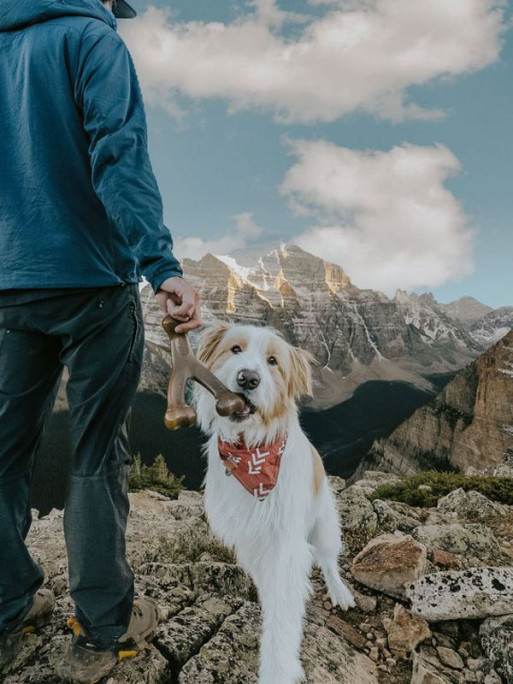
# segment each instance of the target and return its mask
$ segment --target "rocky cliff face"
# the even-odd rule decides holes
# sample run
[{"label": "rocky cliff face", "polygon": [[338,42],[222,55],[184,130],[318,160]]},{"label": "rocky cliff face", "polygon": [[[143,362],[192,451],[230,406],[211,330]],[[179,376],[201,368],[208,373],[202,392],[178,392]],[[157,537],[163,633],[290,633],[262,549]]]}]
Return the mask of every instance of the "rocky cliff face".
[{"label": "rocky cliff face", "polygon": [[[345,613],[330,604],[323,581],[315,568],[312,577],[315,592],[308,604],[301,655],[308,684],[462,684],[468,682],[503,684],[513,681],[513,655],[508,630],[513,621],[513,550],[512,546],[513,508],[497,504],[476,493],[453,492],[432,509],[419,509],[391,501],[370,500],[370,496],[379,485],[397,477],[371,471],[354,486],[347,488],[341,478],[331,478],[349,551],[341,561],[341,571],[356,596],[357,607]],[[136,574],[137,593],[153,597],[160,605],[162,622],[153,645],[134,660],[124,660],[103,684],[256,684],[261,616],[255,588],[229,551],[213,538],[205,521],[202,495],[184,490],[175,502],[149,491],[131,494],[131,510],[127,540],[129,557]],[[62,529],[62,513],[54,511],[47,517],[35,520],[27,543],[46,569],[47,584],[57,596],[56,611],[52,623],[39,633],[25,635],[23,648],[13,664],[0,675],[3,684],[59,684],[54,669],[71,638],[64,621],[74,612],[68,596],[66,557]],[[469,615],[467,597],[479,592]]]},{"label": "rocky cliff face", "polygon": [[[427,375],[458,370],[485,349],[472,337],[462,322],[452,317],[437,304],[432,295],[410,295],[399,291],[393,300],[381,293],[355,288],[342,268],[314,256],[293,245],[287,245],[262,253],[251,250],[220,257],[209,254],[199,261],[184,260],[184,273],[201,292],[204,317],[206,321],[218,318],[251,324],[275,326],[292,343],[311,351],[319,362],[315,375],[315,406],[324,407],[336,404],[349,397],[359,385],[368,380],[404,380],[427,390],[430,386]],[[160,327],[161,316],[149,287],[142,291],[149,351],[142,388],[163,390],[160,368],[167,353],[167,341]]]},{"label": "rocky cliff face", "polygon": [[459,373],[432,402],[419,409],[387,438],[374,444],[370,454],[366,457],[360,467],[360,471],[371,466],[376,469],[405,474],[427,469],[452,467],[467,472],[476,472],[490,474],[513,474],[513,332],[509,332],[490,349]]}]

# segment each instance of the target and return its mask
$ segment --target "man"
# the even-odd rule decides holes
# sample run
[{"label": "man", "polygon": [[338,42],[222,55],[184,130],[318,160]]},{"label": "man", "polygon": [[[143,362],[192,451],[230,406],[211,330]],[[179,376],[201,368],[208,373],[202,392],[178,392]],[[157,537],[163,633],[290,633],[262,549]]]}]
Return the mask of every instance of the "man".
[{"label": "man", "polygon": [[152,285],[160,307],[182,323],[176,330],[186,332],[201,325],[198,294],[188,282],[172,252],[172,237],[163,224],[161,198],[149,163],[143,105],[136,74],[126,47],[116,32],[116,17],[135,17],[135,11],[123,1],[102,3],[98,0],[0,0],[0,670],[15,657],[24,630],[41,626],[50,619],[54,601],[50,591],[42,589],[44,571],[31,557],[24,543],[31,521],[29,499],[34,459],[46,416],[50,413],[64,365],[70,370],[67,392],[70,409],[73,459],[64,516],[71,593],[76,609],[71,647],[60,673],[75,682],[96,682],[116,664],[121,651],[135,653],[151,638],[158,624],[157,608],[148,598],[134,604],[133,575],[125,557],[125,532],[128,510],[127,486],[128,456],[124,422],[139,380],[143,346],[143,325],[138,289],[142,273]]}]

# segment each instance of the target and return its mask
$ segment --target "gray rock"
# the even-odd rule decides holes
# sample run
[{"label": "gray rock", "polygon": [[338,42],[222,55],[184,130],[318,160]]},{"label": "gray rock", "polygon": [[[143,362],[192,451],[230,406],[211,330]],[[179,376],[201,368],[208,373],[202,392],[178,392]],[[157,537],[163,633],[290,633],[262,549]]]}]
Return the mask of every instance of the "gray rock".
[{"label": "gray rock", "polygon": [[443,646],[439,646],[437,649],[438,656],[442,664],[452,668],[453,669],[462,670],[464,667],[464,662],[461,657],[457,652],[452,649]]},{"label": "gray rock", "polygon": [[463,561],[471,563],[474,558],[485,563],[496,562],[502,558],[502,553],[498,542],[490,529],[480,524],[471,524],[463,525],[459,523],[449,523],[451,524],[427,525],[417,527],[412,533],[413,537],[432,551],[440,549],[462,557]]},{"label": "gray rock", "polygon": [[344,539],[351,550],[356,551],[360,550],[378,531],[378,521],[372,505],[363,492],[352,486],[341,492],[337,499]]},{"label": "gray rock", "polygon": [[498,618],[491,618],[484,621],[480,628],[480,637],[483,648],[489,658],[493,661],[498,672],[501,673],[507,682],[513,682],[513,614]]},{"label": "gray rock", "polygon": [[421,524],[419,520],[397,511],[392,508],[388,502],[379,499],[373,500],[373,507],[378,519],[379,527],[385,532],[389,532],[393,533],[397,530],[409,534]]},{"label": "gray rock", "polygon": [[446,620],[469,619],[479,619],[513,613],[513,568],[484,567],[460,571],[450,571],[426,575],[410,585],[407,589],[407,596],[411,599],[413,615],[422,617],[430,622]]},{"label": "gray rock", "polygon": [[492,501],[479,492],[474,490],[466,492],[462,488],[455,490],[439,500],[437,508],[441,511],[451,511],[457,513],[458,517],[476,520],[483,520],[504,514],[508,508],[498,503]]},{"label": "gray rock", "polygon": [[411,684],[451,684],[449,680],[439,673],[432,663],[431,663],[417,653],[414,653],[413,662],[413,669],[412,673]]}]

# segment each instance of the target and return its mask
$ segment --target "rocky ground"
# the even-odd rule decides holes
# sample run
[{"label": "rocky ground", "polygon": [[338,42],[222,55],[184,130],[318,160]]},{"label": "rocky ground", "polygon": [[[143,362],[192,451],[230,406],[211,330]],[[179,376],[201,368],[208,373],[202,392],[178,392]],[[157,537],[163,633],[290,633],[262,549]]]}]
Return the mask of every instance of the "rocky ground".
[{"label": "rocky ground", "polygon": [[[355,592],[358,607],[346,613],[332,607],[317,569],[312,576],[315,592],[308,605],[302,653],[303,662],[309,684],[416,684],[513,683],[513,509],[493,503],[478,493],[459,490],[442,499],[436,509],[415,509],[400,503],[368,499],[380,482],[398,479],[392,475],[370,472],[348,489],[340,478],[331,478],[338,501],[349,553],[341,561],[341,571]],[[163,621],[153,646],[134,660],[122,662],[104,684],[253,684],[257,682],[260,612],[253,584],[237,565],[231,552],[218,543],[208,531],[200,493],[183,491],[175,502],[148,491],[131,495],[132,510],[128,535],[130,560],[136,572],[138,593],[154,597],[161,607]],[[26,636],[19,658],[0,677],[5,684],[57,684],[54,668],[71,638],[64,622],[73,611],[68,596],[61,512],[53,511],[49,516],[35,521],[28,541],[33,552],[45,566],[48,585],[58,597],[54,622],[39,634]]]}]

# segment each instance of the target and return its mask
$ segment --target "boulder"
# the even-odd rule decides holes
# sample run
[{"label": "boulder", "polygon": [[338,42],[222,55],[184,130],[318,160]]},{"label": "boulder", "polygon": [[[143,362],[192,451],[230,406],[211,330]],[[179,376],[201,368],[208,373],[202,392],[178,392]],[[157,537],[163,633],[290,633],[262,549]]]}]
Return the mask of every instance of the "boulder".
[{"label": "boulder", "polygon": [[338,507],[340,515],[343,537],[349,548],[353,551],[359,551],[378,531],[378,523],[376,514],[371,503],[362,491],[353,486],[341,492],[337,499]]},{"label": "boulder", "polygon": [[364,493],[369,496],[377,489],[384,484],[394,484],[400,481],[402,479],[395,474],[378,471],[369,471],[364,472],[363,476],[351,486],[360,490]]},{"label": "boulder", "polygon": [[403,657],[408,653],[414,650],[417,645],[431,636],[431,632],[428,622],[421,618],[412,617],[410,613],[400,604],[396,604],[394,609],[393,620],[386,616],[382,618],[382,622],[388,636],[388,645],[391,652],[395,655]]},{"label": "boulder", "polygon": [[419,520],[404,514],[394,509],[388,502],[379,499],[373,500],[373,507],[378,519],[378,523],[381,530],[392,533],[398,530],[406,533],[410,533],[421,524]]},{"label": "boulder", "polygon": [[472,524],[464,525],[456,523],[432,525],[426,525],[416,528],[412,533],[413,537],[431,551],[440,549],[461,557],[464,562],[475,564],[475,559],[485,564],[488,564],[502,558],[502,553],[498,542],[490,529],[480,524]]},{"label": "boulder", "polygon": [[413,615],[422,617],[430,622],[463,619],[482,619],[492,616],[499,616],[513,613],[513,568],[484,567],[460,571],[449,571],[427,575],[410,584],[407,590],[407,596],[411,599]]},{"label": "boulder", "polygon": [[513,615],[508,615],[498,618],[491,618],[484,621],[480,628],[480,638],[482,646],[489,659],[493,661],[497,670],[504,678],[508,682],[513,682]]},{"label": "boulder", "polygon": [[507,507],[491,500],[479,492],[473,490],[466,492],[461,488],[451,492],[447,495],[439,500],[437,508],[441,511],[448,511],[457,513],[459,518],[463,518],[477,520],[483,520],[505,514]]},{"label": "boulder", "polygon": [[410,584],[424,573],[427,560],[427,552],[425,547],[417,542],[410,536],[398,536],[390,534],[384,534],[372,540],[365,547],[354,559],[351,569],[354,578],[360,583],[394,597],[401,598],[405,596],[405,584]]}]

